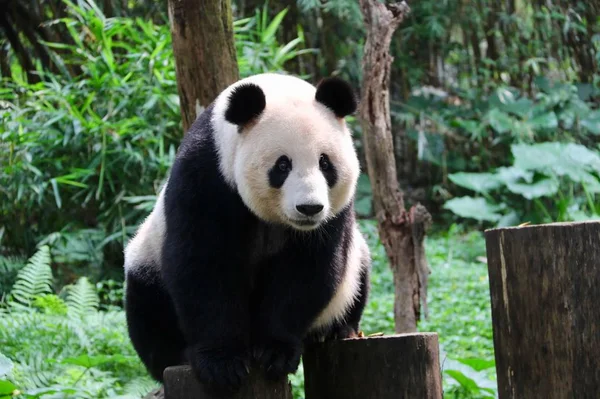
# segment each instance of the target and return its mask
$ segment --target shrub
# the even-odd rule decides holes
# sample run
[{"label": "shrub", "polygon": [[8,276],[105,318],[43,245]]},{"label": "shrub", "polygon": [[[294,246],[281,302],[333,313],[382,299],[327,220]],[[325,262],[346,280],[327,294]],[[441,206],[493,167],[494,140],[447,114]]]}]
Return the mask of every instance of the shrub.
[{"label": "shrub", "polygon": [[[5,249],[30,254],[37,245],[49,245],[58,267],[58,277],[71,281],[78,274],[84,273],[94,279],[102,277],[117,278],[105,265],[121,266],[123,245],[150,208],[173,160],[177,146],[182,136],[174,65],[169,27],[137,18],[106,18],[91,0],[74,3],[65,0],[68,16],[60,20],[69,31],[74,45],[46,43],[49,48],[59,51],[53,55],[64,64],[80,66],[81,74],[77,76],[39,72],[45,78],[38,84],[29,84],[17,73],[4,81],[6,87],[0,90],[0,193],[5,199],[0,204],[0,242]],[[285,62],[307,51],[297,49],[303,42],[302,36],[281,46],[273,36],[287,11],[282,11],[269,22],[266,8],[252,17],[236,21],[235,30],[239,61],[242,75],[283,69]]]}]

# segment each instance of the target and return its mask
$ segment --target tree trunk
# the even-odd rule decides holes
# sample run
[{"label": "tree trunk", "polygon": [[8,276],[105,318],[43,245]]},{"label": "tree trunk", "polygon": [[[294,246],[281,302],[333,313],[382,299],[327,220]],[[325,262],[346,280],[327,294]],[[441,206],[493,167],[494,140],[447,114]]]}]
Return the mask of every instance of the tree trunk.
[{"label": "tree trunk", "polygon": [[363,79],[360,110],[360,116],[369,177],[372,185],[374,207],[378,221],[380,238],[386,250],[394,276],[395,292],[394,314],[396,332],[414,332],[421,312],[421,300],[427,315],[426,300],[427,277],[429,270],[424,254],[424,243],[425,231],[431,222],[431,217],[423,206],[417,205],[407,212],[404,206],[403,196],[398,184],[394,154],[389,103],[389,89],[391,58],[389,48],[393,33],[410,10],[405,2],[385,5],[375,0],[360,0],[360,6],[365,20],[367,35],[363,58]]},{"label": "tree trunk", "polygon": [[500,399],[537,398],[596,398],[600,389],[600,301],[600,274],[597,269],[600,264],[600,222],[563,223],[515,228],[495,229],[486,232],[486,239],[496,362]]},{"label": "tree trunk", "polygon": [[176,69],[176,73],[183,127],[185,133],[198,115],[200,110],[210,104],[222,90],[239,79],[239,74],[234,43],[232,13],[230,0],[168,0],[168,7]]},{"label": "tree trunk", "polygon": [[415,399],[442,399],[442,393],[438,336],[434,333],[416,333],[393,336],[363,338],[333,341],[322,343],[307,347],[303,356],[305,380],[305,399],[328,399],[332,398],[355,399],[394,399],[398,398]]},{"label": "tree trunk", "polygon": [[[250,374],[247,379],[238,391],[233,394],[225,396],[221,395],[217,396],[209,392],[202,383],[197,380],[189,366],[173,366],[166,369],[164,373],[164,399],[286,399],[293,399],[290,385],[287,376],[277,381],[273,381],[266,379],[261,371],[256,369],[252,368]],[[159,397],[155,399],[163,399]]]}]

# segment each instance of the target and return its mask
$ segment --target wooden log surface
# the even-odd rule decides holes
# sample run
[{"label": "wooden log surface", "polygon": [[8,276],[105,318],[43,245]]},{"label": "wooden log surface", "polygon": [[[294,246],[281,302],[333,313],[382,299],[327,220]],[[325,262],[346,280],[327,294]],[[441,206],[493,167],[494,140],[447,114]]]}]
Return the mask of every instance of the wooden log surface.
[{"label": "wooden log surface", "polygon": [[232,396],[224,398],[211,395],[195,377],[192,372],[189,366],[176,366],[167,368],[164,373],[164,398],[167,399],[293,399],[291,391],[291,386],[287,380],[273,382],[268,380],[263,377],[262,373],[253,370],[245,383],[237,393]]},{"label": "wooden log surface", "polygon": [[304,366],[306,399],[442,399],[442,391],[438,336],[434,333],[409,333],[389,336],[349,339],[318,344],[307,347],[304,354]]},{"label": "wooden log surface", "polygon": [[500,399],[517,398],[600,398],[600,222],[583,222],[496,229],[485,232],[490,282],[496,363]]}]

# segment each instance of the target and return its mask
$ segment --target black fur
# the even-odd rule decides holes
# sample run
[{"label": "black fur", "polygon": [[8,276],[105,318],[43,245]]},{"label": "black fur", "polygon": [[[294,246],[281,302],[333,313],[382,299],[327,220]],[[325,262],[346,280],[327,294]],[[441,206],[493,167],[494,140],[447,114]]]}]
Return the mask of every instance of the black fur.
[{"label": "black fur", "polygon": [[315,96],[316,100],[332,110],[338,118],[342,118],[355,112],[357,108],[357,102],[356,97],[350,85],[345,81],[336,77],[331,77],[323,80],[318,84],[316,94]]},{"label": "black fur", "polygon": [[176,328],[178,321],[174,311],[172,302],[164,287],[158,274],[158,268],[151,265],[142,265],[139,267],[148,271],[142,279],[132,273],[127,276],[125,302],[126,318],[133,346],[148,369],[153,378],[162,381],[163,371],[168,366],[182,363],[184,359],[185,342],[180,330]]},{"label": "black fur", "polygon": [[[292,168],[292,162],[286,156],[282,156],[277,159],[274,166],[270,169],[268,173],[269,183],[271,187],[276,188],[281,188],[285,182]],[[284,164],[286,167],[284,170],[282,167]]]},{"label": "black fur", "polygon": [[[214,106],[210,105],[194,123],[180,146],[165,193],[166,236],[163,247],[160,283],[129,277],[127,294],[127,307],[130,335],[141,358],[154,377],[161,380],[164,367],[181,363],[181,357],[190,364],[197,377],[219,393],[229,393],[239,387],[253,362],[262,367],[270,378],[279,378],[297,369],[305,340],[311,324],[332,298],[337,284],[345,270],[354,219],[352,204],[316,232],[300,232],[265,224],[249,211],[238,194],[225,183],[220,173],[210,120]],[[356,333],[367,293],[362,291],[347,320],[320,334],[328,337]],[[271,232],[284,235],[281,249],[272,254],[265,250],[256,255],[255,237],[259,231]]]},{"label": "black fur", "polygon": [[334,164],[330,160],[326,154],[322,154],[322,157],[320,161],[320,164],[326,163],[327,167],[328,168],[324,168],[321,164],[321,170],[330,188],[334,186],[337,182],[338,178],[337,170]]},{"label": "black fur", "polygon": [[250,83],[245,83],[234,88],[229,96],[229,102],[227,110],[225,112],[225,119],[229,122],[238,126],[242,126],[261,115],[265,108],[266,104],[266,99],[264,93],[257,85]]}]

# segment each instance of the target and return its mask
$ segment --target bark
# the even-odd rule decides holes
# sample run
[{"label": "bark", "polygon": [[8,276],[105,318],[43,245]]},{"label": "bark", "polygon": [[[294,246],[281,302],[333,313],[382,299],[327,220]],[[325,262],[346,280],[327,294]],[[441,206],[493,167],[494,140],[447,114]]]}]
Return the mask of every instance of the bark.
[{"label": "bark", "polygon": [[327,342],[308,347],[303,355],[306,399],[328,399],[332,398],[355,399],[375,398],[380,399],[412,398],[417,399],[442,399],[442,393],[438,336],[434,333],[421,333],[419,334],[405,334],[394,336],[362,338]]},{"label": "bark", "polygon": [[359,112],[363,131],[363,138],[369,176],[373,191],[373,202],[378,222],[380,238],[386,250],[394,276],[395,292],[394,314],[396,332],[414,332],[421,313],[421,301],[425,304],[424,309],[426,314],[426,297],[427,277],[429,270],[424,254],[424,234],[431,222],[431,217],[424,207],[417,205],[409,211],[405,210],[403,196],[398,184],[394,153],[389,102],[390,69],[392,58],[388,52],[392,35],[409,11],[405,2],[385,5],[375,0],[361,0],[360,3],[366,26],[367,35],[363,58],[363,71],[362,98]]},{"label": "bark", "polygon": [[535,398],[596,398],[600,389],[600,306],[600,274],[597,269],[600,264],[600,222],[584,222],[497,229],[486,232],[486,239],[496,362],[500,399]]},{"label": "bark", "polygon": [[[271,381],[266,379],[261,371],[252,369],[248,378],[238,392],[230,396],[216,396],[208,392],[204,387],[194,376],[191,370],[188,366],[178,366],[167,368],[164,373],[164,399],[287,399],[293,399],[291,390],[291,386],[286,378],[278,381]],[[157,399],[163,399],[159,396]]]},{"label": "bark", "polygon": [[176,75],[181,109],[183,128],[185,133],[199,114],[199,110],[209,105],[222,90],[239,79],[239,74],[234,43],[232,13],[230,0],[168,0],[168,9],[176,68]]}]

